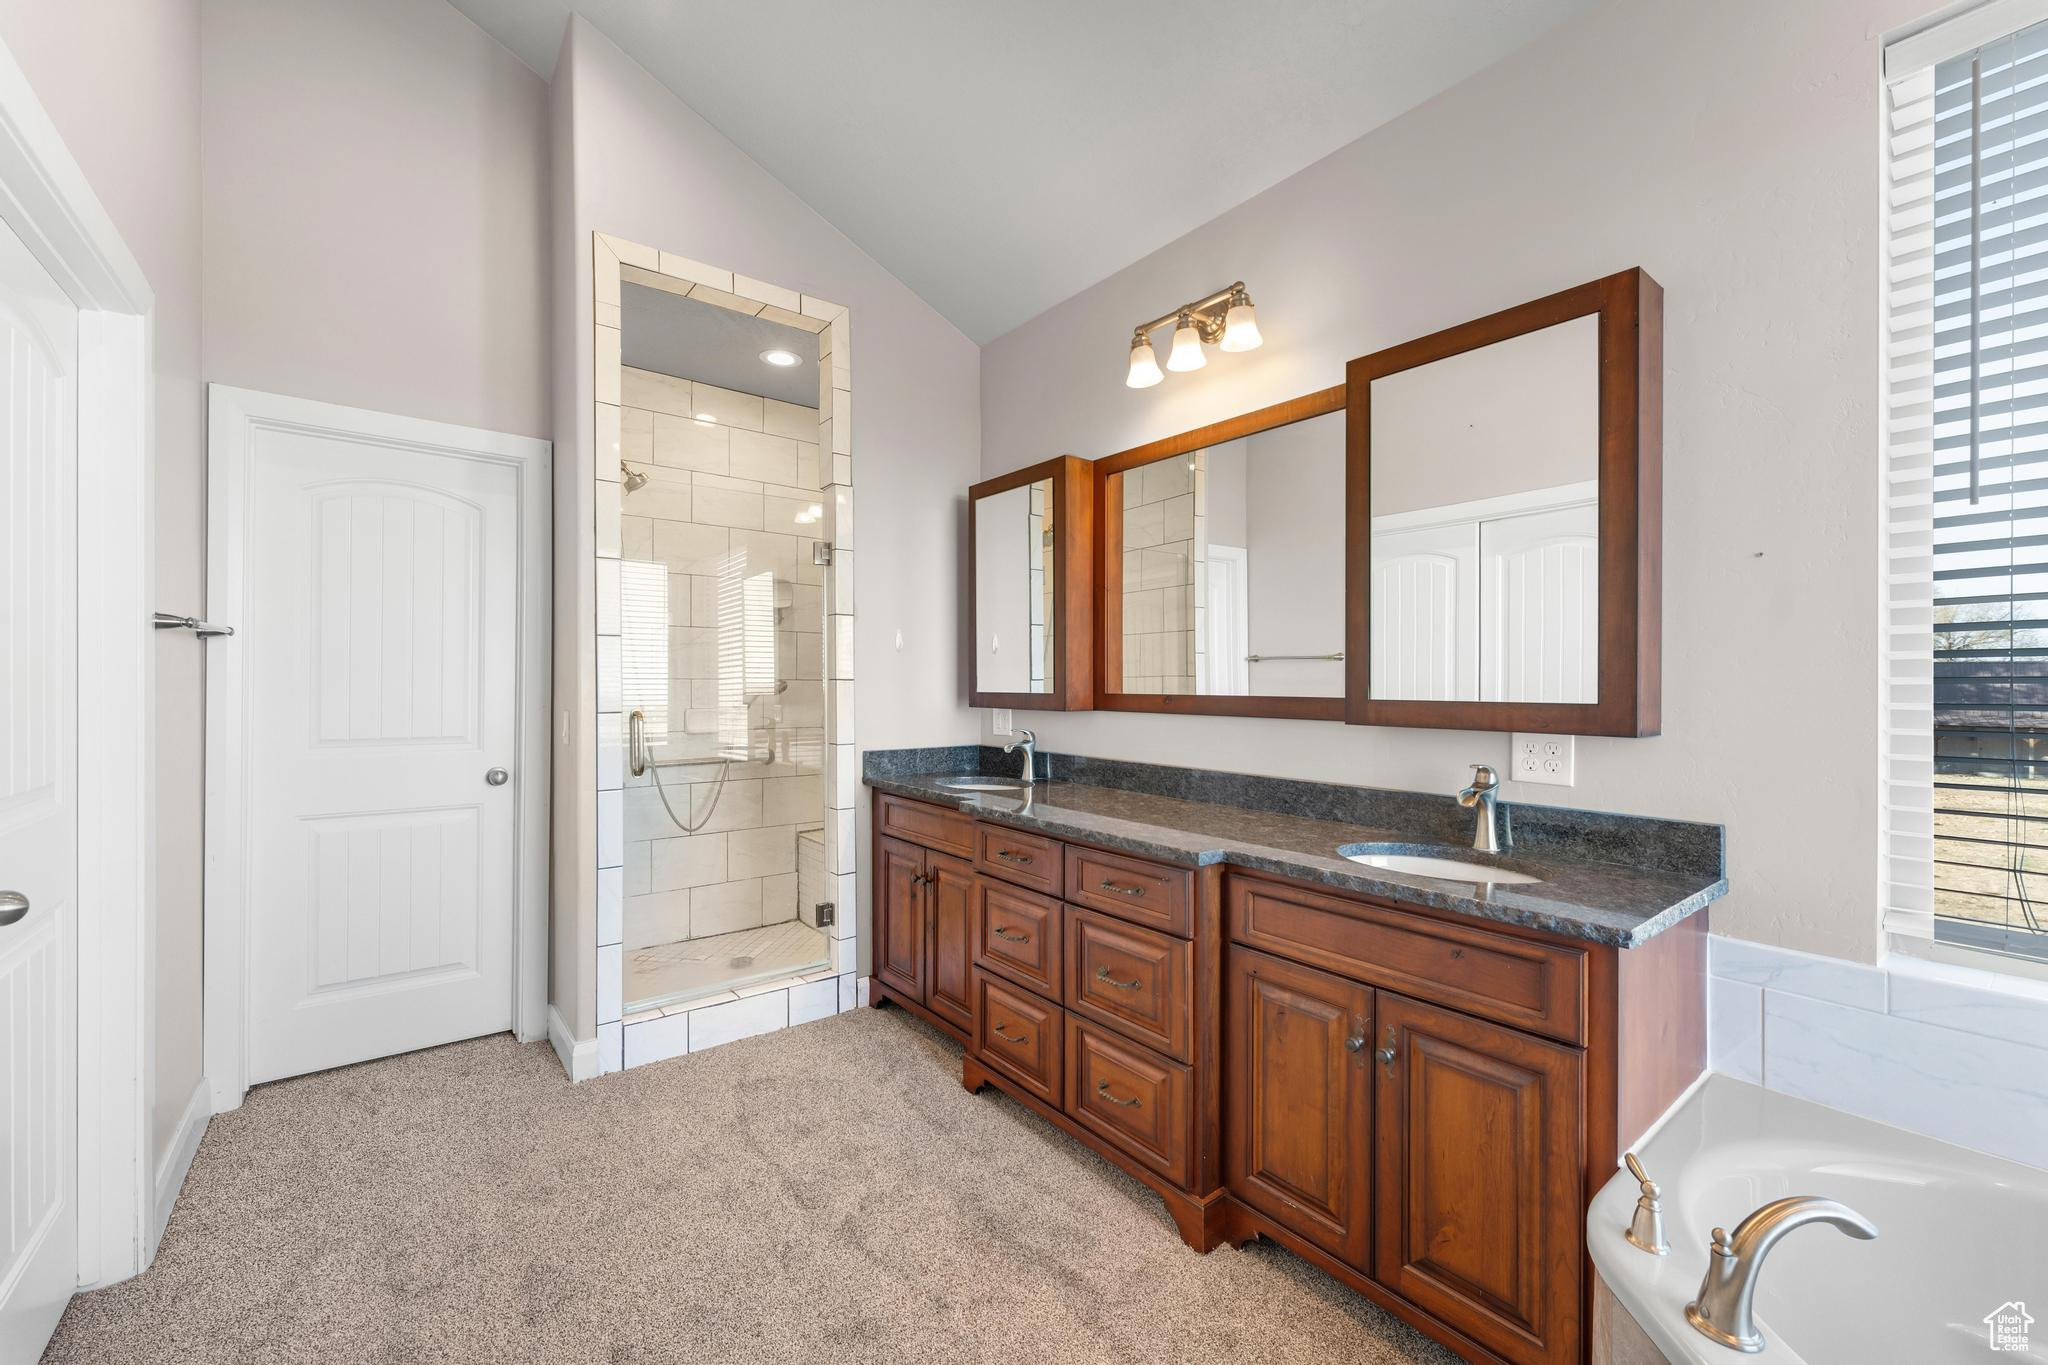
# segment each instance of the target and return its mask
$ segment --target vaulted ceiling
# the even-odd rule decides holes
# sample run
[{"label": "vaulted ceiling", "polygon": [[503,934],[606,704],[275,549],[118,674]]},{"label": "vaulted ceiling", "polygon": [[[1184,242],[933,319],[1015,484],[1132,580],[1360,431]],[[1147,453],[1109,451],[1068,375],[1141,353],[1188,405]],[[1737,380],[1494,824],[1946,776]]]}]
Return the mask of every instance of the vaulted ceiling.
[{"label": "vaulted ceiling", "polygon": [[565,21],[574,9],[977,343],[992,339],[1487,66],[1590,6],[1593,0],[797,0],[694,3],[647,0],[450,0],[544,76],[551,75]]}]

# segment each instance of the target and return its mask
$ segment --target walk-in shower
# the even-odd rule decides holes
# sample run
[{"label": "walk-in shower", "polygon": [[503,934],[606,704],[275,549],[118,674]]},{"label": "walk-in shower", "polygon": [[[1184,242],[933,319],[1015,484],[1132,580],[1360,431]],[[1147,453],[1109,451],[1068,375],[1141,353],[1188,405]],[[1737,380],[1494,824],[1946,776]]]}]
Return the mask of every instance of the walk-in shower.
[{"label": "walk-in shower", "polygon": [[831,943],[824,869],[824,570],[816,553],[824,484],[819,456],[818,339],[814,333],[628,281],[621,289],[620,710],[625,718],[622,1006],[628,1015],[830,968]]}]

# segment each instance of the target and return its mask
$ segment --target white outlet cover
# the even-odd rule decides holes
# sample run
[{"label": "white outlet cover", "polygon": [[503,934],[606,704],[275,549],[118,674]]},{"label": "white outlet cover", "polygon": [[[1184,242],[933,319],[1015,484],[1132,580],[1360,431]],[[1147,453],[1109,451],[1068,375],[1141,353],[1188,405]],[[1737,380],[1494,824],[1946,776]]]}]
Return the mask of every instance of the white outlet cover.
[{"label": "white outlet cover", "polygon": [[1511,780],[1570,787],[1575,783],[1575,736],[1538,734],[1515,732],[1511,738]]},{"label": "white outlet cover", "polygon": [[1013,732],[1013,718],[1012,711],[1007,708],[998,708],[992,710],[992,726],[995,736],[1010,736]]}]

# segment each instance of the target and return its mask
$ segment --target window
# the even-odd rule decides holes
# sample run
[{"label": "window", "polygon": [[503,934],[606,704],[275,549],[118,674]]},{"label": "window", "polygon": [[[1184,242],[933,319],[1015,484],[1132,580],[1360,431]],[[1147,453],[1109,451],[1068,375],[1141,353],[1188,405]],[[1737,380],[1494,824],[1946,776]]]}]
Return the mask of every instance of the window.
[{"label": "window", "polygon": [[[1886,283],[1886,616],[1883,696],[1886,927],[1893,933],[2048,961],[2048,23],[2013,29],[2013,17],[2044,18],[2048,7],[2004,1],[1892,46],[1886,54],[1888,272]],[[1983,32],[1994,19],[2007,31]]]}]

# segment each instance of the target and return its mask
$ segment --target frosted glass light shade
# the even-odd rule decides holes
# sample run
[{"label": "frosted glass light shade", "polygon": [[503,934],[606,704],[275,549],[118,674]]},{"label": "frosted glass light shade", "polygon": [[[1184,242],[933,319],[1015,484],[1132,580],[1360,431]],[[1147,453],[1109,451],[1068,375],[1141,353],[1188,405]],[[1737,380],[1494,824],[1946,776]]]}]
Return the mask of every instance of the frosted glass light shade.
[{"label": "frosted glass light shade", "polygon": [[1253,350],[1262,344],[1262,337],[1257,326],[1253,306],[1248,302],[1231,306],[1226,315],[1225,326],[1219,347],[1226,352],[1239,352]]},{"label": "frosted glass light shade", "polygon": [[1127,386],[1133,388],[1148,388],[1163,381],[1163,373],[1158,363],[1155,351],[1148,338],[1135,339],[1131,348]]},{"label": "frosted glass light shade", "polygon": [[1176,372],[1192,371],[1203,367],[1207,363],[1198,332],[1192,321],[1184,321],[1175,329],[1166,368]]}]

